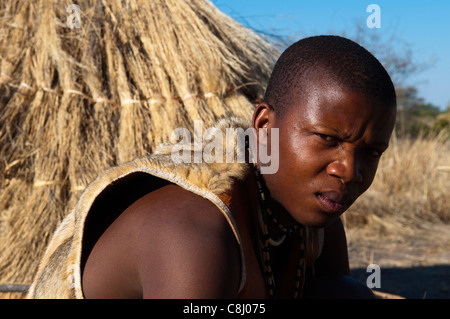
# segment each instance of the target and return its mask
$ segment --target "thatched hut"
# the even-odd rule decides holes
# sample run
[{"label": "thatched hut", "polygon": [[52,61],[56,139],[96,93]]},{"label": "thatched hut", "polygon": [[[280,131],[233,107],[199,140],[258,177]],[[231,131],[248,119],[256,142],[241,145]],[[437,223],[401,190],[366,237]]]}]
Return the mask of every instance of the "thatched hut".
[{"label": "thatched hut", "polygon": [[151,153],[159,143],[167,141],[175,127],[193,128],[193,120],[201,119],[208,124],[223,116],[234,115],[249,117],[262,94],[278,51],[258,36],[222,13],[206,0],[130,0],[96,1],[0,0],[0,284],[29,284],[50,236],[59,222],[74,205],[82,190],[104,168]]}]

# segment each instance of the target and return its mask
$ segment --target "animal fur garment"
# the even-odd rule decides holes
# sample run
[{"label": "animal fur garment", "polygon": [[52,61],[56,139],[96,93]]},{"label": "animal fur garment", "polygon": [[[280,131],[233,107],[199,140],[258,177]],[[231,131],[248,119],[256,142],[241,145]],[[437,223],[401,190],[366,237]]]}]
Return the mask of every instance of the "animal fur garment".
[{"label": "animal fur garment", "polygon": [[[88,245],[83,237],[88,227],[98,233],[105,219],[109,220],[108,224],[112,222],[127,206],[140,197],[164,184],[160,179],[176,184],[209,200],[217,206],[227,220],[236,237],[237,242],[240,243],[240,236],[226,203],[230,201],[232,184],[234,179],[242,179],[247,174],[252,172],[252,168],[246,163],[210,163],[206,162],[191,164],[173,162],[171,152],[173,148],[166,144],[162,150],[151,156],[138,159],[107,170],[98,177],[83,193],[74,211],[65,218],[55,233],[46,251],[28,295],[29,298],[83,298],[81,286],[81,266],[85,258],[82,251]],[[216,128],[223,133],[225,138],[227,128],[240,128],[247,129],[249,125],[244,121],[232,118],[219,122]],[[236,139],[233,149],[234,155],[245,149],[245,143],[240,145]],[[192,147],[190,151],[194,157],[194,152],[203,152],[208,144],[206,141],[199,149]],[[245,284],[245,266],[242,266],[241,282]],[[229,149],[229,141],[224,141],[223,150]],[[243,251],[241,247],[241,257],[244,261]],[[105,212],[111,216],[102,216]],[[92,225],[87,225],[88,220]]]}]

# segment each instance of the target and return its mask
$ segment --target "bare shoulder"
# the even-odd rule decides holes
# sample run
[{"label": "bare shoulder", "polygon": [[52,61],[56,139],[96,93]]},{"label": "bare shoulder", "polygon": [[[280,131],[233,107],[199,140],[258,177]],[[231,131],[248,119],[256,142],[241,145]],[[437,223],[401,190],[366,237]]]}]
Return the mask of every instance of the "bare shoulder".
[{"label": "bare shoulder", "polygon": [[208,200],[185,190],[172,184],[146,196],[136,203],[138,218],[142,224],[135,244],[141,259],[139,273],[142,282],[144,297],[155,298],[207,298],[230,297],[237,292],[239,280],[239,250],[233,234],[226,220],[215,205]]},{"label": "bare shoulder", "polygon": [[174,185],[168,185],[144,196],[133,204],[116,220],[97,243],[101,251],[102,241],[110,244],[103,245],[103,250],[114,249],[113,258],[115,263],[126,265],[122,274],[131,279],[143,298],[209,298],[234,297],[238,289],[240,272],[240,256],[238,247],[232,231],[226,220],[217,207],[208,200]]}]

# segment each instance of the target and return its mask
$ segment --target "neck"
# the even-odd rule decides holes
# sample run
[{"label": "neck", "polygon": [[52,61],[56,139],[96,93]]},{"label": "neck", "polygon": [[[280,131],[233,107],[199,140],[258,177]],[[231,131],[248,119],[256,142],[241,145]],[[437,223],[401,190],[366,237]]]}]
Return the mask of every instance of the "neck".
[{"label": "neck", "polygon": [[[291,229],[293,227],[298,224],[298,223],[281,204],[276,201],[269,195],[268,202],[267,204],[273,214],[273,216],[283,227],[287,229]],[[278,230],[279,231],[278,227],[272,222],[270,222],[270,217],[269,219],[269,231],[272,230],[275,232]]]},{"label": "neck", "polygon": [[[245,222],[247,229],[252,229],[251,225],[255,225],[255,221],[257,221],[258,205],[257,190],[256,186],[255,177],[252,171],[250,171],[243,180],[237,180],[234,189],[233,187],[232,201],[231,205],[236,209],[238,209],[240,216],[234,216],[237,218]],[[253,169],[250,166],[249,169]]]},{"label": "neck", "polygon": [[270,230],[275,229],[279,235],[291,235],[295,231],[298,226],[298,224],[281,204],[276,201],[272,198],[263,178],[256,166],[254,166],[255,177],[259,202],[264,219],[267,220],[268,229],[270,234]]},{"label": "neck", "polygon": [[254,198],[255,190],[257,195],[257,200],[256,204],[259,205],[264,214],[264,218],[270,220],[268,226],[269,230],[273,230],[277,232],[281,229],[283,233],[293,230],[298,224],[295,220],[282,205],[271,197],[270,192],[267,187],[263,175],[260,173],[259,164],[251,152],[248,139],[246,141],[248,162],[252,165],[254,174],[250,177],[250,184],[248,190],[250,191],[249,198]]}]

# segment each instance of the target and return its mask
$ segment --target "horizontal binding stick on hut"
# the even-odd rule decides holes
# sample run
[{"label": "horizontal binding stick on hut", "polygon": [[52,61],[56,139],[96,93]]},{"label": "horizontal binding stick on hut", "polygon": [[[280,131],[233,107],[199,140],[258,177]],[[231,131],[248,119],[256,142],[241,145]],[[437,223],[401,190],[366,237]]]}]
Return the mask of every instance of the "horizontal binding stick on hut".
[{"label": "horizontal binding stick on hut", "polygon": [[25,292],[29,289],[30,285],[16,284],[1,284],[0,287],[0,293],[3,292],[3,293],[10,292]]}]

